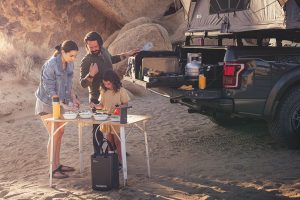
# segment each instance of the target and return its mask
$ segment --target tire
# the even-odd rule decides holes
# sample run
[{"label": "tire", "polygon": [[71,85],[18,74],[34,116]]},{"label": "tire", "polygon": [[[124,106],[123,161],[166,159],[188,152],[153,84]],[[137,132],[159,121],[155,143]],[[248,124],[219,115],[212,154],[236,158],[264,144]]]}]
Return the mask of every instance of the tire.
[{"label": "tire", "polygon": [[285,143],[289,148],[296,149],[300,149],[300,86],[292,89],[287,93],[286,97],[282,99],[279,103],[278,108],[275,113],[275,115],[272,120],[268,123],[270,133],[277,141],[281,143]]}]

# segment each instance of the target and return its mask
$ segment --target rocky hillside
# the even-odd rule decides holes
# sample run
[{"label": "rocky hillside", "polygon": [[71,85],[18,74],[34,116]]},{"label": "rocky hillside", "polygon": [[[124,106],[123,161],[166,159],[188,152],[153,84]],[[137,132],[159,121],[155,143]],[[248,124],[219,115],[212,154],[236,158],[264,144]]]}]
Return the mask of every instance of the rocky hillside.
[{"label": "rocky hillside", "polygon": [[0,27],[3,32],[10,36],[32,42],[37,45],[46,44],[50,46],[54,46],[62,40],[69,38],[81,42],[84,35],[91,30],[97,30],[105,37],[119,28],[119,26],[101,13],[85,0],[55,0],[51,1],[47,0],[26,0],[22,1],[16,0],[4,0],[0,2]]},{"label": "rocky hillside", "polygon": [[[165,1],[155,0],[150,1],[144,0],[126,0],[122,1],[112,0],[55,0],[51,1],[47,0],[26,0],[22,1],[16,0],[2,0],[0,3],[0,28],[2,32],[13,37],[30,41],[37,45],[46,44],[52,46],[56,44],[60,41],[66,38],[70,38],[81,42],[83,37],[88,31],[95,30],[101,33],[104,39],[122,27],[127,23],[140,17],[148,17],[151,19],[156,19],[159,24],[161,21],[172,35],[175,31],[165,21],[164,15],[167,13],[175,13],[174,5],[178,11],[181,6],[178,1],[175,6],[173,0],[163,0]],[[179,19],[178,23],[183,23]],[[171,24],[174,24],[174,18],[173,20]],[[173,8],[173,11],[169,11]]]},{"label": "rocky hillside", "polygon": [[[146,42],[151,42],[153,46],[152,50],[171,50],[173,45],[183,41],[187,23],[184,19],[184,13],[180,0],[153,0],[149,1],[145,0],[87,0],[26,0],[22,1],[16,0],[0,0],[0,41],[4,41],[0,50],[0,65],[3,71],[4,67],[10,66],[15,67],[17,71],[21,72],[19,77],[27,77],[36,64],[37,72],[44,61],[50,56],[54,46],[66,39],[76,40],[79,46],[84,47],[83,38],[86,33],[93,30],[98,31],[102,36],[105,41],[104,45],[113,54],[120,53],[135,48],[142,48]],[[124,61],[113,67],[118,71],[120,75],[124,74],[127,61]],[[82,47],[78,61],[80,60],[85,52]],[[28,65],[21,61],[26,57]],[[18,59],[14,54],[13,52],[18,52]]]}]

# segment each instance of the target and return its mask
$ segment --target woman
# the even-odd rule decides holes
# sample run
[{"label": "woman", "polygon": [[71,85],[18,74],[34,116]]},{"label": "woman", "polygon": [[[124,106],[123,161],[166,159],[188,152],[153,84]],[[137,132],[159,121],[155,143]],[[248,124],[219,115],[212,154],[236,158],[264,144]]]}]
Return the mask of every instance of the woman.
[{"label": "woman", "polygon": [[[66,40],[60,45],[55,48],[56,50],[52,57],[43,65],[41,74],[40,83],[38,88],[35,94],[37,99],[36,102],[35,114],[40,115],[41,119],[47,130],[50,137],[51,129],[51,124],[45,121],[45,119],[52,117],[52,97],[59,97],[61,106],[63,111],[67,111],[74,110],[79,107],[80,103],[73,91],[72,87],[72,83],[74,67],[74,61],[77,55],[78,51],[78,46],[74,41]],[[74,168],[66,166],[60,164],[60,149],[62,136],[65,129],[61,128],[54,137],[53,164],[53,178],[66,178],[69,176],[64,172],[70,171],[74,171]],[[50,138],[49,136],[48,145],[48,158],[50,161]],[[62,123],[55,123],[55,129],[62,125]],[[74,106],[67,106],[72,104]]]}]

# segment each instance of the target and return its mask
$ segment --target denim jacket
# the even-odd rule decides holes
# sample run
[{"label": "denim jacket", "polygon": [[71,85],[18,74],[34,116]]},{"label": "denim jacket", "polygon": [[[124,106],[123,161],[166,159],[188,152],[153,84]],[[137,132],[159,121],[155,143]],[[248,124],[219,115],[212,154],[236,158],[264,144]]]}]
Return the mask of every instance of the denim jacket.
[{"label": "denim jacket", "polygon": [[59,55],[55,57],[52,57],[43,65],[41,74],[40,83],[38,88],[35,93],[36,97],[43,102],[48,105],[51,105],[52,101],[52,96],[54,95],[58,95],[61,101],[64,100],[68,103],[71,99],[72,81],[73,77],[74,63],[72,62],[68,63],[66,68],[67,69],[63,70],[61,60],[61,55]]}]

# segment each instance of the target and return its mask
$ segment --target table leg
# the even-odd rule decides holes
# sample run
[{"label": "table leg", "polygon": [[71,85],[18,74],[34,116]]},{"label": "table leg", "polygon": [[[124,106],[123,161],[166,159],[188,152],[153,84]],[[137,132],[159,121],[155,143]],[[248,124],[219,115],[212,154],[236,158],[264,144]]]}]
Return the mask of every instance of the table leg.
[{"label": "table leg", "polygon": [[147,163],[148,176],[150,179],[150,164],[149,157],[148,142],[147,138],[146,125],[146,121],[143,121],[143,130],[145,142],[146,153]]},{"label": "table leg", "polygon": [[80,123],[78,123],[78,129],[79,145],[79,151],[80,167],[80,173],[84,172],[83,171],[83,161],[82,146],[82,124]]},{"label": "table leg", "polygon": [[126,186],[127,180],[127,166],[126,149],[126,145],[125,130],[124,126],[121,126],[120,129],[120,135],[121,145],[122,161],[123,170],[124,182],[124,186]]},{"label": "table leg", "polygon": [[50,143],[50,167],[49,172],[50,176],[50,180],[49,184],[51,188],[52,187],[52,183],[53,173],[52,175],[53,167],[53,158],[54,142],[54,133],[55,123],[53,122],[51,122],[51,128]]}]

